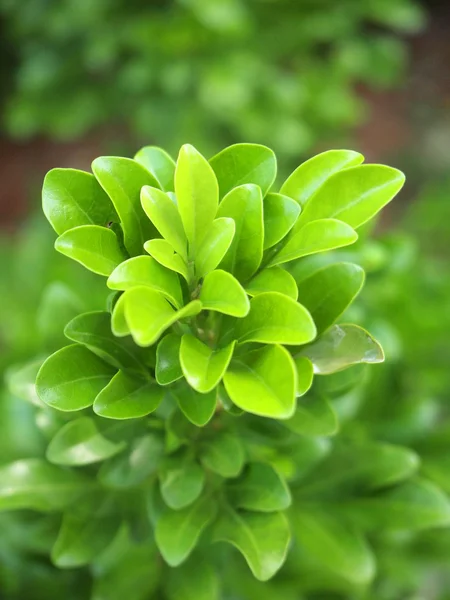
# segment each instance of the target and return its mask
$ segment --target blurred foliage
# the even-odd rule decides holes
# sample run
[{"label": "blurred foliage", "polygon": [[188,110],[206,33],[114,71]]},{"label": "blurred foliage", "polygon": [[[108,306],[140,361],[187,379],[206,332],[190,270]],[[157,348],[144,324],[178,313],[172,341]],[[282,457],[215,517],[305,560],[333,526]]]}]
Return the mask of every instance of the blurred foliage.
[{"label": "blurred foliage", "polygon": [[10,135],[24,139],[41,133],[61,140],[78,137],[103,124],[124,126],[140,141],[155,141],[171,150],[188,140],[207,153],[231,142],[248,140],[267,144],[283,155],[303,154],[317,139],[326,139],[361,122],[366,109],[353,87],[360,82],[382,89],[399,83],[407,58],[402,36],[420,30],[425,18],[416,0],[207,0],[0,0],[0,13],[3,19],[2,56],[10,56],[10,74],[4,66],[4,124]]}]

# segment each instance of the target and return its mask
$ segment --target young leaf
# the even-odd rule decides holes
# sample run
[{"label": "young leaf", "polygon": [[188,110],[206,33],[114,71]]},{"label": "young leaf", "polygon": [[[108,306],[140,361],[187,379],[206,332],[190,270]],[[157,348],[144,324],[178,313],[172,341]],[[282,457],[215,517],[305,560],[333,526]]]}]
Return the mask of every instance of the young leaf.
[{"label": "young leaf", "polygon": [[172,570],[166,583],[167,591],[167,600],[219,600],[219,594],[220,582],[217,575],[211,566],[207,561],[199,561],[196,555],[177,569]]},{"label": "young leaf", "polygon": [[189,250],[190,258],[195,258],[198,250],[213,222],[218,208],[218,185],[216,177],[208,162],[193,146],[186,144],[181,149],[178,157],[175,174],[175,189],[179,212],[189,243]]},{"label": "young leaf", "polygon": [[151,475],[157,472],[164,453],[163,442],[161,438],[154,434],[148,434],[141,437],[135,438],[127,450],[103,463],[99,472],[99,479],[104,486],[114,489],[123,489],[138,485]]},{"label": "young leaf", "polygon": [[375,573],[375,562],[371,551],[365,540],[359,532],[328,511],[318,508],[310,508],[299,506],[291,513],[297,539],[302,549],[309,554],[321,564],[353,584],[365,584],[371,581]]},{"label": "young leaf", "polygon": [[82,345],[70,345],[59,350],[48,358],[43,364],[38,373],[36,381],[36,390],[40,399],[50,406],[62,411],[77,411],[92,405],[96,396],[107,384],[115,373],[115,369],[103,361]]},{"label": "young leaf", "polygon": [[327,179],[317,190],[309,200],[298,220],[299,226],[318,219],[333,218],[347,223],[355,229],[369,220],[395,196],[403,186],[405,179],[403,173],[396,169],[382,165],[359,165],[339,171]]},{"label": "young leaf", "polygon": [[203,427],[210,421],[215,411],[217,403],[217,394],[216,390],[201,394],[192,389],[184,380],[169,390],[176,400],[180,409],[188,420],[198,427]]},{"label": "young leaf", "polygon": [[93,408],[95,413],[102,417],[114,419],[126,419],[143,417],[151,413],[157,409],[163,398],[164,392],[154,381],[143,380],[136,377],[131,376],[126,373],[119,371],[95,398]]},{"label": "young leaf", "polygon": [[156,354],[156,363],[155,376],[159,385],[167,385],[181,378],[183,374],[182,371],[179,357],[180,351],[181,337],[175,334],[168,334],[158,343]]},{"label": "young leaf", "polygon": [[285,237],[294,225],[300,213],[300,205],[294,200],[286,195],[274,193],[270,193],[265,196],[263,203],[264,221],[264,250],[273,247]]},{"label": "young leaf", "polygon": [[230,343],[227,347],[215,351],[191,334],[185,334],[182,339],[180,349],[180,361],[183,373],[190,386],[197,391],[204,394],[209,392],[216,387],[226,371],[231,360],[235,344],[235,342]]},{"label": "young leaf", "polygon": [[230,366],[224,376],[224,382],[226,390],[231,399],[239,408],[257,415],[279,419],[286,419],[293,415],[295,408],[296,376],[295,365],[292,358],[284,347],[276,345],[270,345],[251,352],[231,362]]},{"label": "young leaf", "polygon": [[203,465],[208,469],[226,478],[233,478],[238,476],[244,467],[245,459],[244,449],[238,436],[228,432],[223,432],[216,435],[202,446],[200,458]]},{"label": "young leaf", "polygon": [[168,564],[173,567],[178,566],[186,560],[197,544],[201,534],[205,528],[214,518],[216,511],[215,505],[211,498],[203,496],[193,504],[181,510],[175,511],[168,511],[160,517],[157,523],[155,533],[155,541],[163,557]]},{"label": "young leaf", "polygon": [[84,465],[102,461],[122,451],[126,446],[125,442],[112,442],[102,435],[98,430],[95,421],[89,417],[81,417],[73,421],[68,422],[60,429],[52,439],[47,449],[46,457],[51,463],[70,466]]},{"label": "young leaf", "polygon": [[207,274],[202,285],[199,297],[204,309],[211,310],[237,317],[243,317],[247,315],[250,308],[250,304],[246,292],[237,279],[227,272],[222,270],[216,270]]},{"label": "young leaf", "polygon": [[384,361],[384,354],[381,346],[369,333],[359,326],[350,324],[332,326],[316,340],[301,350],[299,354],[308,358],[313,365],[314,373],[325,375],[339,371],[353,365],[363,363],[379,363]]},{"label": "young leaf", "polygon": [[220,517],[214,529],[214,540],[228,542],[237,548],[245,558],[254,576],[261,581],[266,581],[275,575],[285,561],[290,541],[290,534],[289,527],[286,517],[281,513],[236,512],[226,506],[221,512]]},{"label": "young leaf", "polygon": [[263,463],[250,463],[239,479],[229,484],[226,489],[234,507],[259,512],[273,512],[285,510],[291,505],[291,495],[288,487],[277,471],[270,465]]},{"label": "young leaf", "polygon": [[306,394],[312,386],[313,380],[314,371],[313,366],[311,362],[308,358],[300,356],[296,356],[294,360],[297,372],[297,387],[296,394],[298,398]]},{"label": "young leaf", "polygon": [[238,322],[236,329],[237,338],[240,343],[249,342],[257,342],[271,344],[304,344],[314,339],[316,334],[316,328],[312,317],[306,308],[285,295],[275,292],[266,292],[256,295],[250,302],[250,311],[248,315]]},{"label": "young leaf", "polygon": [[186,281],[189,281],[188,269],[186,263],[180,255],[176,254],[173,248],[166,240],[158,239],[155,239],[145,242],[144,247],[145,251],[149,254],[159,263],[165,267],[182,275]]},{"label": "young leaf", "polygon": [[301,164],[288,178],[283,184],[281,188],[281,193],[294,198],[303,208],[314,194],[324,183],[328,179],[335,173],[349,167],[355,166],[363,162],[364,158],[362,155],[356,152],[347,150],[331,150],[319,154]]},{"label": "young leaf", "polygon": [[117,369],[129,369],[140,372],[145,371],[142,355],[142,351],[134,344],[130,338],[119,340],[113,334],[111,330],[111,316],[109,312],[97,312],[85,313],[76,317],[69,322],[64,329],[64,333],[68,339],[84,345],[92,352]]},{"label": "young leaf", "polygon": [[149,186],[144,186],[141,191],[141,203],[145,212],[163,238],[169,242],[176,252],[180,254],[185,261],[187,258],[187,241],[180,215],[177,208],[169,196],[160,190]]},{"label": "young leaf", "polygon": [[253,296],[266,292],[278,292],[287,296],[297,301],[298,293],[297,285],[293,276],[281,267],[273,267],[264,269],[254,276],[246,286],[245,289],[248,295]]},{"label": "young leaf", "polygon": [[134,160],[146,168],[157,182],[160,189],[166,192],[174,192],[175,162],[169,154],[159,147],[151,146],[146,146],[139,150],[134,157]]},{"label": "young leaf", "polygon": [[235,226],[234,219],[223,217],[214,220],[199,249],[195,261],[195,273],[198,278],[202,278],[217,267],[229,249],[235,233]]},{"label": "young leaf", "polygon": [[357,240],[358,234],[350,226],[343,222],[335,219],[319,219],[308,223],[303,227],[289,235],[286,243],[276,255],[271,260],[269,264],[274,265],[285,263],[299,258],[305,256],[338,248],[352,244]]},{"label": "young leaf", "polygon": [[132,257],[141,254],[144,242],[152,238],[157,237],[155,228],[145,215],[140,203],[140,191],[144,185],[157,186],[157,182],[150,173],[134,160],[120,157],[99,157],[93,161],[92,166],[93,173],[111,200],[119,216],[124,235],[125,246]]},{"label": "young leaf", "polygon": [[178,311],[175,310],[161,293],[149,288],[143,287],[137,287],[126,291],[124,294],[124,303],[125,317],[134,340],[140,346],[149,346],[155,343],[164,331],[177,321],[184,318],[198,314],[201,310],[202,306],[201,302],[197,300],[191,302]]},{"label": "young leaf", "polygon": [[363,269],[356,264],[348,263],[334,263],[318,270],[308,277],[298,282],[299,300],[311,314],[319,334],[329,328],[335,321],[348,307],[360,291],[363,285],[365,276]]},{"label": "young leaf", "polygon": [[118,265],[108,278],[107,284],[110,289],[124,291],[133,287],[140,286],[146,286],[161,292],[171,302],[179,308],[183,304],[181,287],[178,276],[171,270],[164,267],[152,257],[148,256],[138,256],[125,261]]},{"label": "young leaf", "polygon": [[297,402],[297,408],[295,413],[289,420],[285,421],[285,425],[294,432],[300,435],[311,436],[332,436],[337,433],[339,426],[337,415],[328,401],[324,398],[320,396],[314,397]]},{"label": "young leaf", "polygon": [[90,173],[74,169],[67,169],[57,168],[48,172],[44,180],[42,195],[43,212],[55,231],[59,235],[70,229],[84,225],[93,225],[106,226],[109,222],[118,222],[118,217],[110,200],[93,175]]},{"label": "young leaf", "polygon": [[100,275],[109,276],[116,267],[116,266],[128,258],[121,248],[116,234],[110,229],[94,225],[84,225],[64,232],[55,242],[55,249],[64,255],[78,262],[88,269]]},{"label": "young leaf", "polygon": [[76,471],[64,469],[37,458],[31,458],[14,462],[0,467],[0,511],[7,510],[27,509],[41,511],[48,511],[61,510],[85,494],[91,485],[90,480]]},{"label": "young leaf", "polygon": [[169,507],[174,510],[180,510],[192,504],[201,494],[205,483],[205,474],[202,468],[196,462],[190,461],[185,461],[176,466],[167,469],[160,473],[160,488],[161,494],[164,500]]},{"label": "young leaf", "polygon": [[236,187],[247,184],[255,184],[261,188],[264,197],[276,179],[277,165],[276,158],[272,150],[264,146],[256,144],[241,143],[230,146],[226,148],[210,159],[210,163],[216,175],[219,185],[221,199],[231,190]]},{"label": "young leaf", "polygon": [[231,244],[221,263],[221,267],[234,275],[241,281],[246,281],[255,273],[261,262],[263,254],[264,229],[263,222],[263,206],[261,189],[255,185],[249,184],[232,189],[222,201],[216,216],[232,218],[235,223],[235,233]]},{"label": "young leaf", "polygon": [[124,294],[119,296],[114,305],[111,317],[111,330],[114,336],[120,337],[124,337],[130,335],[130,330],[125,318],[125,299]]}]

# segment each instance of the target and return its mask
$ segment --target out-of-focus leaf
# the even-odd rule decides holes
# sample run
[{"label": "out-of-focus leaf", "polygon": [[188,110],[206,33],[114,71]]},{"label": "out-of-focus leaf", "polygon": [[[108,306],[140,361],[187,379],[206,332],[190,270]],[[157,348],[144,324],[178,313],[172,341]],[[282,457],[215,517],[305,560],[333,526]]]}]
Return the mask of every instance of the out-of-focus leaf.
[{"label": "out-of-focus leaf", "polygon": [[170,391],[175,398],[179,407],[188,420],[199,427],[202,427],[210,421],[215,411],[217,402],[217,391],[213,390],[207,393],[200,393],[196,391],[184,381],[174,386]]},{"label": "out-of-focus leaf", "polygon": [[216,435],[205,443],[202,448],[200,457],[203,465],[208,469],[226,478],[230,478],[237,477],[242,470],[245,460],[244,448],[240,440],[236,435],[226,432]]},{"label": "out-of-focus leaf", "polygon": [[227,492],[233,505],[237,508],[261,512],[274,512],[284,510],[291,504],[291,497],[289,489],[285,482],[274,468],[269,465],[262,463],[250,463],[240,478],[227,486]]},{"label": "out-of-focus leaf", "polygon": [[174,510],[179,510],[188,506],[194,502],[201,494],[204,486],[205,476],[203,469],[196,462],[190,461],[181,461],[177,466],[169,467],[160,474],[160,486],[161,494],[164,500],[169,507]]}]

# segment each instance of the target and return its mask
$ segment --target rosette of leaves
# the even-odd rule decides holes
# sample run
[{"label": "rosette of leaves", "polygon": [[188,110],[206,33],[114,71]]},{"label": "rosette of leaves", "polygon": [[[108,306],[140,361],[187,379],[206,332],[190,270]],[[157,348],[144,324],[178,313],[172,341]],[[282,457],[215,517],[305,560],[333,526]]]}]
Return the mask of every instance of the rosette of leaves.
[{"label": "rosette of leaves", "polygon": [[[291,544],[291,528],[300,530],[296,487],[290,492],[285,479],[293,482],[324,456],[326,439],[338,430],[338,413],[317,384],[310,390],[314,377],[321,378],[359,363],[381,362],[383,355],[379,344],[363,329],[353,324],[334,324],[363,287],[364,271],[357,265],[343,261],[312,273],[302,272],[304,257],[352,244],[357,238],[356,229],[373,217],[401,188],[405,177],[397,170],[379,165],[363,165],[360,154],[342,150],[325,152],[300,165],[275,193],[272,188],[277,170],[275,155],[264,146],[241,144],[229,147],[208,161],[191,146],[183,146],[176,163],[161,149],[146,146],[134,158],[102,157],[93,161],[92,174],[71,169],[55,169],[46,176],[43,194],[44,212],[58,235],[56,249],[106,278],[112,292],[105,310],[81,314],[66,324],[65,335],[72,342],[38,365],[15,373],[14,384],[18,395],[32,395],[49,442],[45,460],[37,458],[10,463],[1,469],[0,508],[49,512],[53,524],[64,518],[50,553],[55,564],[64,568],[90,565],[95,580],[93,597],[117,598],[133,589],[134,597],[145,597],[161,589],[171,599],[183,590],[185,597],[218,597],[218,582],[213,567],[220,563],[221,552],[211,559],[211,542],[224,541],[240,550],[257,580],[266,581],[281,568]],[[175,570],[167,580],[156,555]],[[191,560],[205,567],[192,579]],[[316,553],[311,543],[306,543],[306,555]],[[294,276],[285,268],[295,262]],[[32,383],[37,369],[36,394]],[[366,567],[366,580],[374,570]]]}]

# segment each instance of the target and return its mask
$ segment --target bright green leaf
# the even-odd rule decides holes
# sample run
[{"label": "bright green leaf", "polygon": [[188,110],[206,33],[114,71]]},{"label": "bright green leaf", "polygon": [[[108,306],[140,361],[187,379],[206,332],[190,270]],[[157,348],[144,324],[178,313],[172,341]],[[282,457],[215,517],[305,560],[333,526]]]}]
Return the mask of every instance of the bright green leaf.
[{"label": "bright green leaf", "polygon": [[183,461],[177,466],[170,467],[160,473],[160,488],[161,494],[166,504],[173,510],[180,510],[192,504],[201,494],[205,483],[205,474],[202,468],[196,462],[190,461]]},{"label": "bright green leaf", "polygon": [[94,225],[84,225],[65,231],[62,235],[58,237],[55,243],[56,250],[62,254],[78,262],[88,269],[100,275],[109,276],[116,267],[116,266],[128,258],[121,248],[116,234],[110,229]]},{"label": "bright green leaf", "polygon": [[57,168],[48,172],[44,180],[42,195],[43,212],[55,231],[59,235],[70,229],[80,226],[89,224],[93,225],[106,226],[111,222],[118,222],[118,217],[109,198],[98,183],[94,176],[90,173],[74,169],[67,169]]},{"label": "bright green leaf", "polygon": [[224,269],[234,275],[241,281],[246,281],[255,273],[261,262],[263,254],[264,229],[263,222],[263,205],[261,189],[255,185],[248,184],[232,189],[221,202],[217,213],[217,217],[225,217],[232,218],[235,223],[235,233],[231,244],[220,265]]},{"label": "bright green leaf", "polygon": [[287,296],[276,292],[267,292],[256,295],[250,302],[250,312],[246,317],[238,322],[236,329],[237,338],[240,343],[249,342],[257,342],[271,344],[304,344],[315,339],[316,329],[312,317],[306,308]]},{"label": "bright green leaf", "polygon": [[210,421],[216,409],[217,401],[217,393],[215,389],[207,393],[200,393],[191,388],[184,380],[169,390],[176,400],[180,409],[188,420],[197,426],[202,427]]},{"label": "bright green leaf", "polygon": [[229,248],[233,239],[235,232],[235,226],[234,219],[223,217],[214,220],[201,245],[197,253],[195,260],[195,272],[197,277],[201,278],[216,268],[222,260]]},{"label": "bright green leaf", "polygon": [[108,278],[107,284],[110,289],[117,290],[126,290],[138,286],[145,286],[159,291],[169,299],[176,307],[182,307],[182,293],[179,278],[173,271],[166,268],[153,258],[149,256],[139,256],[130,259],[118,265]]},{"label": "bright green leaf", "polygon": [[191,145],[185,144],[181,149],[178,157],[175,174],[175,189],[179,212],[189,243],[189,254],[191,259],[195,257],[202,242],[209,230],[215,218],[218,206],[219,193],[217,179],[207,160]]},{"label": "bright green leaf", "polygon": [[178,568],[171,571],[166,583],[167,589],[167,600],[219,600],[219,593],[220,583],[217,575],[207,560],[201,561],[198,556],[193,556],[191,559]]},{"label": "bright green leaf", "polygon": [[297,372],[297,387],[296,394],[298,398],[306,394],[312,386],[314,373],[313,366],[310,360],[306,357],[296,356],[294,360]]},{"label": "bright green leaf", "polygon": [[231,399],[239,408],[257,415],[279,419],[286,419],[292,416],[295,409],[296,375],[295,366],[292,358],[284,347],[276,345],[271,345],[251,352],[232,361],[224,377],[224,382],[226,390]]},{"label": "bright green leaf", "polygon": [[113,308],[111,319],[111,330],[114,335],[118,337],[122,337],[130,335],[130,330],[125,318],[125,302],[124,293],[118,297],[118,298]]},{"label": "bright green leaf", "polygon": [[247,315],[250,308],[250,304],[246,292],[237,279],[227,272],[222,270],[216,270],[207,274],[202,285],[199,297],[204,309],[211,310],[237,317],[243,317]]},{"label": "bright green leaf", "polygon": [[152,238],[157,237],[155,229],[144,213],[140,203],[140,192],[144,185],[157,186],[157,182],[150,173],[137,162],[129,158],[115,157],[99,157],[93,161],[92,166],[93,173],[110,198],[119,216],[124,234],[125,246],[132,257],[141,254],[144,242]]},{"label": "bright green leaf", "polygon": [[180,255],[176,254],[173,248],[166,240],[158,239],[148,240],[144,245],[144,249],[159,263],[165,267],[182,275],[186,281],[189,281],[188,269],[186,263]]},{"label": "bright green leaf", "polygon": [[242,443],[238,436],[228,432],[215,433],[213,437],[203,444],[200,457],[202,464],[208,469],[226,478],[233,478],[238,476],[241,472],[244,466],[245,460],[245,455]]},{"label": "bright green leaf", "polygon": [[161,189],[166,192],[174,192],[175,162],[169,154],[159,147],[151,146],[146,146],[139,150],[134,157],[135,160],[149,171],[158,184]]},{"label": "bright green leaf", "polygon": [[263,204],[264,214],[264,250],[273,247],[285,237],[294,225],[300,213],[300,206],[296,201],[289,197],[282,194],[270,193],[265,196]]},{"label": "bright green leaf", "polygon": [[183,373],[190,386],[197,391],[204,394],[213,390],[222,378],[232,358],[235,342],[233,342],[224,348],[217,350],[213,350],[197,338],[190,334],[185,334],[182,339],[180,349],[180,361]]},{"label": "bright green leaf", "polygon": [[254,184],[260,187],[264,196],[275,181],[277,170],[277,165],[276,158],[272,150],[262,145],[245,143],[229,146],[210,159],[210,163],[217,177],[219,183],[220,197],[222,198],[231,190],[236,187],[247,184]]},{"label": "bright green leaf", "polygon": [[291,537],[287,520],[283,513],[236,512],[226,506],[221,512],[219,521],[214,529],[214,540],[228,542],[234,546],[241,552],[248,564],[254,576],[261,581],[266,581],[275,575],[285,561]]},{"label": "bright green leaf", "polygon": [[252,297],[265,292],[278,292],[287,296],[297,301],[298,293],[297,285],[293,276],[281,267],[273,267],[264,269],[251,279],[245,288],[247,293]]},{"label": "bright green leaf", "polygon": [[285,510],[291,505],[291,497],[289,489],[285,482],[276,470],[270,465],[263,463],[250,463],[240,478],[227,486],[227,492],[232,502],[233,506],[243,509],[260,512],[272,512]]},{"label": "bright green leaf", "polygon": [[39,398],[48,405],[59,410],[66,411],[80,410],[92,405],[97,395],[107,384],[115,373],[115,369],[103,361],[82,345],[72,345],[60,349],[45,361],[39,371],[36,381],[36,388]]},{"label": "bright green leaf", "polygon": [[153,381],[144,380],[131,376],[126,373],[119,371],[103,389],[96,398],[93,406],[94,412],[100,416],[113,419],[124,419],[137,418],[145,416],[156,410],[161,402],[164,394],[163,390]]}]

